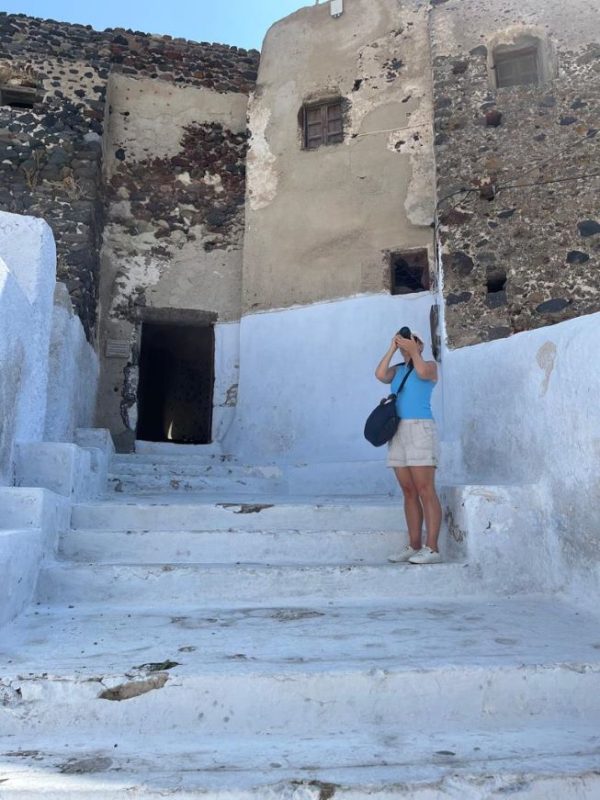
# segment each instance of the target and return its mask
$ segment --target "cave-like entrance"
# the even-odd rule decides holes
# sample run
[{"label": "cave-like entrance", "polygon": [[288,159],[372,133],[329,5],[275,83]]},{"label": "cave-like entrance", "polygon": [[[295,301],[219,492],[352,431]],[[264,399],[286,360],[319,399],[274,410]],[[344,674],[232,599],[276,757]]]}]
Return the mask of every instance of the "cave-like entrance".
[{"label": "cave-like entrance", "polygon": [[165,322],[143,321],[141,332],[141,346],[139,366],[137,439],[149,441],[195,444],[211,443],[215,353],[214,326],[210,324],[182,324],[178,322]]}]

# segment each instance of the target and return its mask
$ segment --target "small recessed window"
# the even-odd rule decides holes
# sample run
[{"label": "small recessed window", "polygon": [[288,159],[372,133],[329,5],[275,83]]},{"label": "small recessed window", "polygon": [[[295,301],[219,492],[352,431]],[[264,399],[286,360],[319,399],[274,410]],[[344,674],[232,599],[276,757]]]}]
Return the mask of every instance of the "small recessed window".
[{"label": "small recessed window", "polygon": [[32,108],[34,105],[42,100],[42,94],[39,89],[31,87],[7,85],[2,85],[0,88],[0,105],[10,106],[16,108]]},{"label": "small recessed window", "polygon": [[507,277],[505,273],[501,271],[495,271],[487,275],[486,290],[486,303],[489,308],[497,308],[501,306],[506,305],[507,301],[506,285],[507,281]]},{"label": "small recessed window", "polygon": [[323,145],[329,145],[343,142],[343,120],[341,99],[315,104],[303,106],[303,130],[304,148],[309,149],[315,149]]},{"label": "small recessed window", "polygon": [[427,249],[408,252],[392,253],[390,258],[391,272],[391,293],[395,295],[427,291],[430,287],[429,266]]},{"label": "small recessed window", "polygon": [[494,52],[494,66],[496,77],[496,86],[500,88],[522,85],[538,85],[540,81],[540,75],[538,53],[538,48],[534,46],[517,50],[502,50]]}]

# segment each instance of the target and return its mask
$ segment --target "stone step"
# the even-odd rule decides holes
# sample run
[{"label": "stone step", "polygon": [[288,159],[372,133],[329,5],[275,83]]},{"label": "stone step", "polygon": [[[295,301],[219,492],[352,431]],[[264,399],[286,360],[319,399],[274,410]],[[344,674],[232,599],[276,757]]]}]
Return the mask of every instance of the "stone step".
[{"label": "stone step", "polygon": [[253,563],[285,565],[294,564],[340,564],[385,563],[389,555],[401,549],[406,541],[406,534],[398,531],[322,531],[307,533],[296,531],[239,531],[235,533],[224,531],[134,531],[76,530],[67,532],[60,539],[60,553],[63,558],[79,562],[133,563],[141,559],[147,564],[215,563],[220,564]]},{"label": "stone step", "polygon": [[30,738],[26,748],[15,750],[13,740],[0,737],[0,770],[3,777],[2,800],[121,800],[125,795],[143,798],[162,798],[220,800],[360,800],[445,800],[452,796],[472,799],[510,796],[530,800],[596,800],[600,795],[600,775],[597,770],[600,740],[597,729],[574,724],[561,728],[536,728],[528,724],[520,730],[454,730],[441,733],[384,729],[372,736],[347,732],[339,736],[283,737],[194,737],[194,741],[164,741],[160,750],[149,748],[147,740],[113,735],[114,743]]},{"label": "stone step", "polygon": [[358,503],[355,498],[291,498],[282,502],[280,497],[259,494],[255,497],[239,499],[237,489],[217,496],[177,496],[174,492],[149,499],[124,495],[108,500],[75,504],[72,513],[72,529],[128,531],[158,530],[167,531],[215,530],[226,531],[257,531],[296,530],[305,532],[330,530],[355,531],[369,531],[403,529],[405,525],[401,502],[387,499],[366,499]]},{"label": "stone step", "polygon": [[140,453],[114,454],[111,460],[111,465],[121,468],[125,466],[142,465],[154,466],[159,465],[176,466],[184,464],[194,466],[240,465],[236,456],[214,452],[206,453],[191,454],[167,453]]},{"label": "stone step", "polygon": [[273,478],[281,478],[282,473],[281,469],[275,466],[267,466],[263,467],[223,463],[193,463],[183,462],[181,459],[172,463],[151,463],[145,462],[111,463],[110,474],[116,477],[127,476],[153,476],[176,477],[186,476],[191,477],[224,477],[234,480],[246,477]]},{"label": "stone step", "polygon": [[347,564],[319,565],[298,564],[286,566],[258,564],[132,564],[73,564],[61,561],[44,565],[40,572],[37,589],[37,601],[54,605],[93,602],[116,605],[160,607],[165,604],[190,603],[203,608],[212,606],[239,607],[251,603],[263,606],[273,603],[293,605],[315,602],[373,602],[433,595],[437,597],[454,597],[477,592],[476,583],[478,572],[465,564],[449,562],[432,565]]},{"label": "stone step", "polygon": [[202,611],[192,607],[174,607],[170,613],[86,605],[60,611],[41,607],[5,630],[0,637],[0,655],[4,666],[0,686],[0,731],[26,748],[32,738],[53,736],[119,743],[119,737],[143,737],[150,749],[166,739],[210,736],[337,737],[361,733],[372,737],[394,731],[410,737],[414,732],[503,731],[532,727],[559,731],[596,725],[600,712],[600,656],[597,620],[558,603],[524,598],[517,600],[483,598],[469,601],[417,601],[389,605],[276,607]]},{"label": "stone step", "polygon": [[282,491],[284,484],[281,480],[256,476],[242,475],[238,477],[231,476],[171,474],[167,472],[163,474],[132,475],[110,474],[107,480],[109,490],[122,493],[135,494],[154,494],[174,491],[179,492],[228,492],[234,487],[238,495],[261,494],[268,492]]}]

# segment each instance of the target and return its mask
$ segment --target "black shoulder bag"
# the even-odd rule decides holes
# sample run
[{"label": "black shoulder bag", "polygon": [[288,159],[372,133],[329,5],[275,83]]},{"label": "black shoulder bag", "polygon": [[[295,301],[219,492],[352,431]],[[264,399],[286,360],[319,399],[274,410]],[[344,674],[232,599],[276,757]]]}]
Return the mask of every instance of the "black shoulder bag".
[{"label": "black shoulder bag", "polygon": [[378,406],[371,412],[366,421],[364,429],[364,436],[370,443],[376,447],[381,446],[392,439],[397,430],[400,420],[396,408],[396,400],[404,386],[413,369],[414,365],[411,363],[396,393],[392,393],[386,398],[382,399]]}]

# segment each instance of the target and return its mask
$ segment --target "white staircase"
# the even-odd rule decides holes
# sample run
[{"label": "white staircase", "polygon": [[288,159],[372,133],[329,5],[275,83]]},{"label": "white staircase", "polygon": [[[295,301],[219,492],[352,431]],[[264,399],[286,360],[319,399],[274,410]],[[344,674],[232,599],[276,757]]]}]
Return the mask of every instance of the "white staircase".
[{"label": "white staircase", "polygon": [[206,800],[408,800],[475,799],[596,800],[600,797],[600,626],[597,619],[545,595],[511,594],[474,557],[468,541],[445,537],[445,563],[431,566],[389,565],[386,556],[403,543],[401,504],[397,498],[293,497],[285,477],[275,468],[246,467],[216,454],[193,456],[147,453],[113,458],[110,490],[103,499],[74,505],[70,529],[62,536],[58,559],[42,568],[35,607],[0,632],[0,800],[111,800],[118,798],[202,798]]}]

